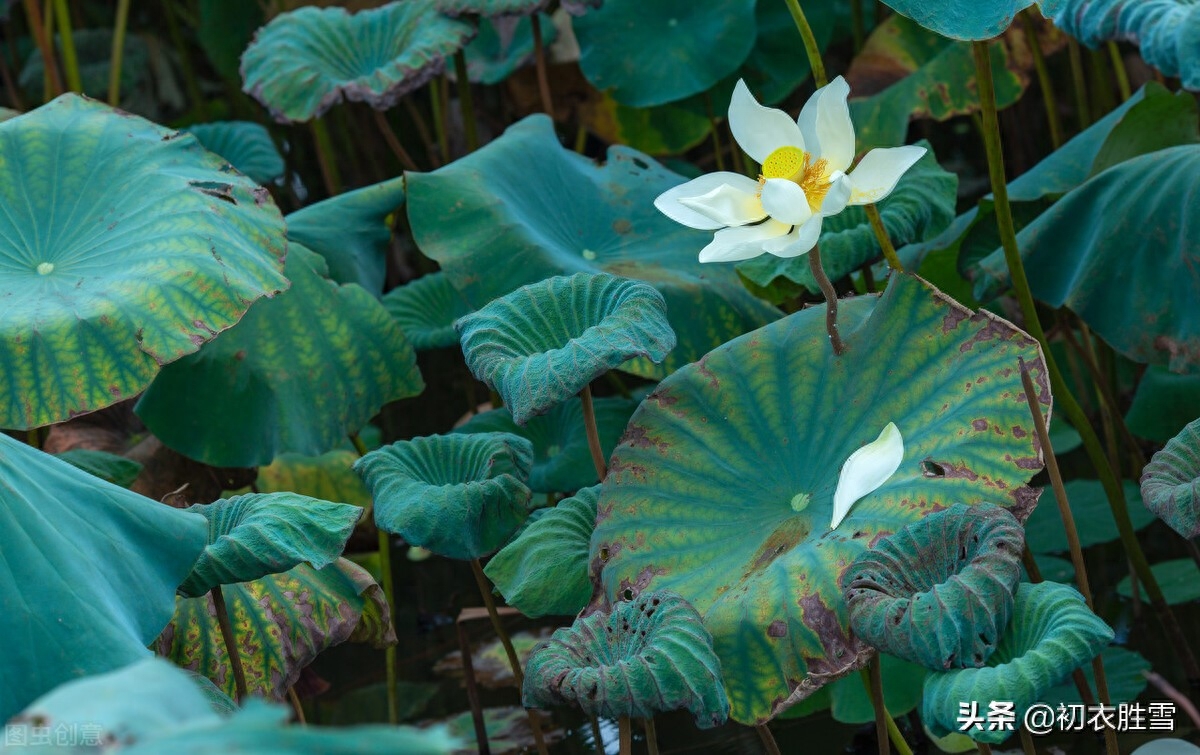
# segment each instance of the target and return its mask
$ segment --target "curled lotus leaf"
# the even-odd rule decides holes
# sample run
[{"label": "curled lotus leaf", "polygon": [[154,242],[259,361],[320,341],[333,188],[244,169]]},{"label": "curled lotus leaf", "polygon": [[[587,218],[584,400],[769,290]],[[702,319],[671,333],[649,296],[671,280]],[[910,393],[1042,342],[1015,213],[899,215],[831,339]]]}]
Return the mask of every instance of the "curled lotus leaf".
[{"label": "curled lotus leaf", "polygon": [[266,190],[231,170],[224,160],[204,150],[196,139],[69,93],[0,127],[0,292],[0,369],[6,378],[0,390],[0,426],[11,428],[43,426],[135,396],[147,387],[161,366],[193,352],[240,319],[254,300],[283,291],[289,285],[281,272],[286,244],[281,216]]},{"label": "curled lotus leaf", "polygon": [[853,562],[843,579],[852,628],[856,634],[877,649],[939,671],[954,667],[981,667],[996,646],[1012,613],[1013,595],[1019,579],[1023,537],[1021,525],[1005,508],[986,504],[971,506],[956,504],[948,509],[934,513],[877,542]]},{"label": "curled lotus leaf", "polygon": [[660,364],[677,341],[667,319],[665,298],[655,288],[647,284],[606,274],[578,273],[572,276],[560,276],[527,285],[456,321],[468,369],[479,379],[497,391],[519,426],[580,392],[599,376],[639,356]]},{"label": "curled lotus leaf", "polygon": [[480,433],[425,436],[398,442],[372,451],[356,462],[354,468],[372,492],[376,525],[405,539],[408,543],[450,558],[473,559],[488,555],[501,546],[528,517],[531,492],[527,484],[533,456],[532,447],[528,439],[505,433]]},{"label": "curled lotus leaf", "polygon": [[610,614],[596,613],[577,619],[571,627],[558,630],[535,650],[527,665],[522,700],[527,707],[548,707],[568,703],[580,706],[589,716],[650,718],[658,713],[687,708],[701,728],[717,727],[727,721],[729,705],[721,680],[721,665],[712,647],[712,640],[696,610],[679,595],[668,592],[646,592],[632,600],[615,603]]},{"label": "curled lotus leaf", "polygon": [[[985,311],[973,313],[910,274],[893,275],[884,294],[840,301],[838,321],[847,352],[835,357],[829,344],[823,306],[809,308],[734,340],[665,379],[639,407],[611,458],[600,501],[591,551],[605,598],[613,600],[645,590],[674,590],[692,603],[704,618],[721,661],[735,721],[759,724],[867,661],[874,651],[851,631],[841,580],[847,567],[876,540],[943,508],[945,501],[1000,504],[1024,521],[1039,495],[1027,482],[1043,465],[1016,363],[1021,357],[1031,369],[1043,412],[1051,402],[1040,351],[1032,337]],[[875,439],[886,421],[897,425],[905,449],[896,473],[852,506],[836,530],[829,527],[841,469],[851,454]]]},{"label": "curled lotus leaf", "polygon": [[559,502],[554,508],[545,510],[511,542],[498,552],[488,563],[485,572],[509,604],[529,617],[578,614],[587,604],[592,592],[588,563],[590,541],[594,528],[600,486],[593,486],[579,491],[575,496]]},{"label": "curled lotus leaf", "polygon": [[202,515],[208,522],[208,544],[178,591],[185,596],[197,598],[217,586],[255,580],[267,575],[287,571],[305,561],[319,570],[339,557],[362,512],[357,506],[319,500],[292,493],[254,493],[189,507],[188,511]]},{"label": "curled lotus leaf", "polygon": [[193,125],[184,130],[194,135],[206,149],[225,159],[235,168],[260,184],[266,184],[274,181],[283,175],[285,168],[284,161],[266,128],[257,123],[245,121],[221,121]]},{"label": "curled lotus leaf", "polygon": [[441,272],[435,272],[412,281],[394,289],[384,296],[382,303],[417,351],[445,348],[459,345],[459,336],[454,327],[454,321],[472,312],[466,301],[454,288],[447,276]]},{"label": "curled lotus leaf", "polygon": [[1190,539],[1200,535],[1200,418],[1188,425],[1153,456],[1145,468],[1140,482],[1143,501],[1147,507],[1183,537]]},{"label": "curled lotus leaf", "polygon": [[1036,2],[1048,13],[1048,8],[1058,5],[1063,0],[883,0],[885,5],[942,36],[953,39],[974,41],[989,40],[1000,35],[1009,27],[1018,13]]},{"label": "curled lotus leaf", "polygon": [[[464,433],[489,432],[508,432],[528,438],[533,445],[534,459],[528,484],[534,493],[551,493],[575,491],[598,482],[598,476],[587,441],[581,400],[575,396],[555,406],[546,413],[532,418],[523,425],[517,425],[507,407],[476,415],[454,431]],[[615,397],[594,399],[593,410],[603,456],[607,458],[615,447],[637,405],[635,401]]]},{"label": "curled lotus leaf", "polygon": [[[535,53],[532,14],[525,16],[500,16],[481,20],[478,34],[464,52],[470,81],[487,85],[497,84],[506,79],[515,71],[533,60]],[[559,32],[549,16],[540,13],[538,20],[542,43],[546,47],[554,43]]]},{"label": "curled lotus leaf", "polygon": [[[962,703],[975,702],[985,712],[991,701],[1013,701],[1017,721],[1056,684],[1102,651],[1114,637],[1114,631],[1089,609],[1080,593],[1072,587],[1051,582],[1023,583],[1017,591],[1011,621],[1000,642],[984,667],[948,670],[927,675],[920,716],[936,737],[963,730],[959,718]],[[1010,736],[1010,731],[988,730],[982,724],[963,732],[977,741],[998,745]]]},{"label": "curled lotus leaf", "polygon": [[311,6],[280,14],[259,30],[241,58],[242,89],[267,107],[277,121],[283,123],[303,122],[319,116],[344,99],[365,102],[377,110],[385,110],[397,103],[402,96],[422,86],[444,69],[445,58],[460,50],[475,33],[472,26],[439,13],[437,0],[405,0],[352,14],[342,7],[317,8]]}]

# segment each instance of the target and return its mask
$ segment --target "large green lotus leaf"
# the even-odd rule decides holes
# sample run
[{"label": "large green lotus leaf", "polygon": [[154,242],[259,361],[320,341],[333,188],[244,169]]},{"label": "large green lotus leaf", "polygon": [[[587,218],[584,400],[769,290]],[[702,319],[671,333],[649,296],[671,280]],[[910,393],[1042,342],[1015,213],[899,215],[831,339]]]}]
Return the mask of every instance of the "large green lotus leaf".
[{"label": "large green lotus leaf", "polygon": [[25,428],[49,424],[126,399],[144,390],[161,366],[197,350],[205,342],[238,321],[254,299],[285,289],[288,281],[280,273],[285,246],[282,219],[269,194],[200,146],[194,137],[175,132],[70,93],[27,114],[0,124],[0,269],[0,304],[5,314],[0,331],[0,365],[5,376],[0,427]]},{"label": "large green lotus leaf", "polygon": [[1131,42],[1139,46],[1142,58],[1167,76],[1180,78],[1184,88],[1200,91],[1200,7],[1192,0],[1057,0],[1048,15],[1056,25],[1089,46],[1094,47],[1111,40]]},{"label": "large green lotus leaf", "polygon": [[[82,93],[95,98],[105,98],[108,92],[113,46],[113,35],[111,29],[76,29],[71,35],[82,86]],[[123,63],[120,73],[121,91],[125,100],[148,79],[150,50],[144,39],[137,34],[129,34],[124,39]],[[43,95],[44,62],[40,52],[35,48],[30,53],[20,71],[18,82],[24,94],[39,103]],[[53,38],[57,54],[62,55],[62,41],[57,33]]]},{"label": "large green lotus leaf", "polygon": [[263,493],[278,492],[291,492],[327,501],[332,501],[364,507],[370,504],[371,496],[362,481],[352,470],[353,463],[359,458],[356,452],[343,449],[337,449],[318,456],[306,456],[298,454],[281,454],[269,465],[258,468],[257,489]]},{"label": "large green lotus leaf", "polygon": [[[894,245],[900,245],[936,237],[954,220],[958,181],[956,176],[941,169],[931,149],[901,179],[894,190],[878,204],[882,220]],[[824,219],[819,241],[824,270],[835,281],[883,254],[863,207],[849,207],[837,215]],[[805,257],[783,258],[772,255],[763,255],[736,265],[737,273],[756,291],[766,298],[777,303],[794,297],[800,288],[816,293],[819,289],[812,275],[809,262]]]},{"label": "large green lotus leaf", "polygon": [[1136,156],[1175,146],[1200,142],[1200,105],[1193,94],[1183,91],[1172,93],[1158,83],[1152,82],[1146,85],[1144,102],[1138,103],[1120,121],[1106,139],[1093,164],[1091,176]]},{"label": "large green lotus leaf", "polygon": [[357,283],[375,296],[382,295],[385,281],[387,251],[392,235],[390,218],[405,202],[404,177],[400,177],[341,194],[286,215],[288,238],[303,245],[324,257],[329,267],[329,277],[340,283]]},{"label": "large green lotus leaf", "polygon": [[1189,418],[1200,417],[1200,375],[1178,375],[1156,364],[1145,369],[1125,418],[1130,431],[1138,437],[1162,443],[1166,442],[1179,433],[1189,423]]},{"label": "large green lotus leaf", "polygon": [[490,560],[485,571],[509,605],[532,617],[548,615],[576,615],[587,605],[592,589],[588,574],[589,545],[595,523],[599,486],[593,486],[579,491],[575,496],[564,500],[540,516]]},{"label": "large green lotus leaf", "polygon": [[606,94],[600,94],[596,98],[580,104],[580,116],[588,130],[600,139],[611,144],[621,144],[651,155],[681,154],[703,142],[711,133],[712,123],[707,115],[688,107],[686,101],[645,108],[640,108],[623,105]]},{"label": "large green lotus leaf", "polygon": [[[504,408],[476,415],[454,431],[462,433],[505,432],[528,438],[533,445],[534,460],[528,484],[534,493],[551,493],[575,491],[598,482],[598,475],[587,443],[581,400],[575,396],[557,405],[545,414],[531,418],[525,425],[517,425],[508,409]],[[603,456],[608,458],[624,431],[630,417],[637,406],[637,402],[621,398],[602,398],[593,400],[593,409]]]},{"label": "large green lotus leaf", "polygon": [[373,493],[375,521],[381,529],[400,535],[409,543],[450,558],[473,559],[490,554],[506,542],[528,516],[531,492],[527,485],[532,459],[532,446],[527,439],[507,433],[482,433],[425,436],[395,443],[367,454],[353,466]]},{"label": "large green lotus leaf", "polygon": [[383,297],[383,303],[388,312],[397,322],[416,351],[445,348],[459,345],[459,337],[453,322],[472,311],[444,273],[439,271],[424,276],[392,290]]},{"label": "large green lotus leaf", "polygon": [[[962,729],[959,720],[960,704],[975,702],[980,710],[987,711],[992,701],[1003,700],[1013,702],[1017,721],[1056,684],[1100,653],[1114,637],[1114,631],[1089,609],[1080,593],[1071,586],[1050,582],[1035,584],[1023,583],[1017,593],[1011,622],[999,645],[982,668],[957,669],[928,675],[924,687],[921,718],[937,737]],[[1011,735],[1012,731],[988,730],[981,725],[963,732],[977,741],[998,745]]]},{"label": "large green lotus leaf", "polygon": [[1010,25],[1018,12],[1036,3],[1043,6],[1055,6],[1063,0],[883,0],[884,4],[902,15],[914,20],[922,26],[944,37],[960,40],[987,40],[1002,34]]},{"label": "large green lotus leaf", "polygon": [[[323,650],[346,641],[367,642],[379,647],[396,643],[387,604],[380,587],[364,569],[341,557],[320,570],[305,564],[249,582],[226,585],[222,588],[250,693],[281,700],[306,666]],[[195,598],[177,597],[174,616],[157,641],[157,652],[183,667],[204,675],[230,696],[235,695],[235,684],[226,649],[219,629],[211,594]]]},{"label": "large green lotus leaf", "polygon": [[[481,18],[479,25],[479,33],[465,49],[468,77],[470,81],[488,85],[498,84],[520,67],[532,60],[535,50],[531,20],[526,17]],[[543,46],[547,46],[554,42],[556,35],[556,28],[549,16],[541,14],[539,19]]]},{"label": "large green lotus leaf", "polygon": [[874,543],[871,548],[855,559],[843,578],[851,625],[856,635],[880,650],[934,670],[981,666],[993,651],[1012,613],[1013,595],[1018,585],[1024,540],[1020,523],[1006,509],[984,504],[972,506],[957,503],[947,509],[935,512]]},{"label": "large green lotus leaf", "polygon": [[[1190,304],[1200,300],[1200,280],[1192,273],[1200,263],[1194,196],[1200,191],[1200,145],[1179,146],[1136,157],[1100,173],[1071,192],[1019,233],[1018,242],[1034,297],[1054,307],[1068,306],[1119,353],[1139,363],[1166,364],[1173,372],[1200,374],[1200,310]],[[981,261],[976,293],[981,300],[1006,287],[1009,273],[999,250]]]},{"label": "large green lotus leaf", "polygon": [[[1191,557],[1166,561],[1153,565],[1152,570],[1161,588],[1166,602],[1171,605],[1183,604],[1200,600],[1200,569]],[[1130,578],[1126,576],[1117,586],[1117,593],[1127,598],[1132,598],[1133,588]],[[1144,587],[1140,585],[1138,591],[1141,601],[1148,600]]]},{"label": "large green lotus leaf", "polygon": [[1141,479],[1141,492],[1147,507],[1183,537],[1189,539],[1200,536],[1200,418],[1189,424],[1154,455],[1143,471]]},{"label": "large green lotus leaf", "polygon": [[284,174],[285,164],[268,131],[260,124],[247,121],[224,121],[192,125],[185,130],[195,136],[206,149],[220,156],[229,162],[238,170],[260,184],[271,183]]},{"label": "large green lotus leaf", "polygon": [[[1097,480],[1075,479],[1064,484],[1081,544],[1084,548],[1118,539],[1119,535],[1102,484]],[[1033,554],[1061,553],[1068,551],[1069,546],[1061,516],[1052,490],[1046,488],[1043,493],[1046,497],[1043,505],[1037,508],[1026,522],[1026,544]],[[1135,530],[1140,530],[1154,521],[1154,515],[1143,505],[1142,496],[1136,483],[1124,480],[1122,484],[1130,518]]]},{"label": "large green lotus leaf", "polygon": [[631,0],[608,0],[602,8],[572,21],[580,49],[580,67],[585,77],[599,90],[608,91],[617,102],[634,107],[661,105],[703,92],[736,70],[746,61],[755,41],[755,0],[709,0],[701,4],[685,0],[658,0],[648,3]]},{"label": "large green lotus leaf", "polygon": [[[850,101],[851,116],[857,133],[860,149],[897,146],[905,143],[910,120],[926,118],[941,121],[979,111],[980,107],[976,91],[974,59],[970,43],[958,42],[931,32],[904,16],[893,15],[877,27],[847,73],[852,91],[863,88],[876,93]],[[1006,44],[991,45],[991,63],[998,107],[1003,108],[1015,103],[1028,85],[1028,67],[1018,58],[1029,54],[1023,46],[1019,52]],[[969,4],[958,1],[965,9]],[[881,90],[881,84],[892,82]]]},{"label": "large green lotus leaf", "polygon": [[208,545],[179,589],[181,595],[198,598],[217,586],[251,581],[270,574],[285,572],[304,562],[319,570],[337,560],[363,511],[356,506],[319,500],[292,493],[254,493],[191,506],[187,510],[204,516],[208,523]]},{"label": "large green lotus leaf", "polygon": [[7,720],[38,696],[73,678],[109,671],[148,656],[146,649],[170,619],[176,587],[186,577],[204,546],[206,525],[202,517],[165,506],[102,480],[0,433],[0,582],[0,633],[14,650],[0,667],[0,720]]},{"label": "large green lotus leaf", "polygon": [[196,36],[198,42],[216,71],[225,79],[237,81],[240,77],[239,68],[241,55],[253,37],[254,33],[265,21],[263,7],[257,3],[247,3],[242,0],[198,0]]},{"label": "large green lotus leaf", "polygon": [[455,322],[468,368],[480,380],[497,391],[519,426],[584,390],[597,377],[638,357],[660,365],[677,342],[667,318],[664,297],[652,285],[603,273],[577,273],[572,276],[559,276],[525,286],[496,300]]},{"label": "large green lotus leaf", "polygon": [[37,730],[72,733],[73,746],[54,748],[55,752],[99,752],[103,743],[119,742],[122,753],[183,753],[252,752],[267,755],[390,753],[402,752],[408,755],[449,755],[459,744],[443,729],[421,731],[407,727],[359,727],[337,731],[318,727],[286,726],[291,710],[254,699],[243,710],[219,716],[188,673],[159,658],[148,658],[113,672],[93,676],[64,684],[36,701],[9,725],[5,751],[25,750],[21,743],[30,743],[33,751],[47,748],[37,743]]},{"label": "large green lotus leaf", "polygon": [[324,277],[324,262],[319,256],[293,242],[284,271],[293,282],[290,291],[251,309],[239,325],[194,355],[184,358],[164,369],[136,405],[136,412],[152,432],[172,449],[214,466],[243,467],[270,463],[280,453],[322,454],[367,423],[385,403],[419,393],[424,387],[411,345],[380,303],[356,284],[339,285]]},{"label": "large green lotus leaf", "polygon": [[[851,634],[839,580],[849,564],[875,540],[954,502],[1004,504],[1022,521],[1036,502],[1038,492],[1024,484],[1042,466],[1016,365],[1022,357],[1043,386],[1038,399],[1050,403],[1038,347],[1027,335],[987,312],[971,313],[910,275],[896,275],[882,297],[866,296],[843,301],[838,318],[847,353],[835,358],[826,335],[824,307],[812,307],[729,343],[663,381],[638,409],[612,457],[600,504],[591,556],[608,555],[600,578],[609,599],[649,589],[671,589],[689,598],[704,617],[722,661],[735,721],[763,722],[835,678],[862,665],[873,651]],[[896,424],[904,440],[904,459],[892,478],[852,508],[837,530],[830,531],[833,496],[843,463],[890,421]]]},{"label": "large green lotus leaf", "polygon": [[471,25],[440,14],[437,0],[407,0],[352,14],[341,7],[318,8],[311,6],[280,14],[259,30],[241,57],[242,89],[267,107],[275,119],[282,123],[303,122],[319,116],[344,99],[364,102],[381,111],[396,104],[402,96],[418,88],[443,71],[445,58],[460,50],[475,33]]},{"label": "large green lotus leaf", "polygon": [[632,600],[614,603],[610,613],[597,613],[577,619],[571,627],[557,630],[550,639],[540,644],[528,662],[522,696],[526,707],[550,707],[566,703],[578,705],[591,716],[652,718],[656,713],[684,709],[691,711],[701,729],[719,726],[727,720],[729,703],[721,682],[721,663],[714,652],[712,640],[695,608],[678,594],[662,591],[645,593]]},{"label": "large green lotus leaf", "polygon": [[143,469],[143,465],[135,460],[107,452],[84,448],[75,448],[55,455],[56,457],[105,481],[129,489]]},{"label": "large green lotus leaf", "polygon": [[730,338],[778,318],[779,312],[747,292],[729,266],[699,264],[698,251],[711,240],[711,234],[684,227],[658,212],[652,202],[661,193],[685,180],[640,153],[621,147],[610,148],[604,168],[560,146],[551,121],[540,115],[524,119],[486,147],[437,171],[407,174],[409,219],[417,246],[437,261],[472,307],[479,308],[525,284],[576,272],[606,272],[651,283],[663,293],[678,346],[661,366],[642,359],[626,368],[644,377],[661,378]]}]

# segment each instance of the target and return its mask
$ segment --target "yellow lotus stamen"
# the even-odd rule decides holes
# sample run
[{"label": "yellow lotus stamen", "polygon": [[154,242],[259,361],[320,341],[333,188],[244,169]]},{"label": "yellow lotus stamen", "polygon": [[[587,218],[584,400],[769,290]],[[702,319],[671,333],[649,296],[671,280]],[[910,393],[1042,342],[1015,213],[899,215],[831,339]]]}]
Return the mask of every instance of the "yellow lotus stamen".
[{"label": "yellow lotus stamen", "polygon": [[761,187],[769,179],[783,179],[792,181],[804,189],[810,209],[815,213],[819,211],[831,185],[829,178],[828,161],[823,158],[814,160],[812,155],[794,146],[783,146],[771,152],[763,164],[759,180],[761,197]]}]

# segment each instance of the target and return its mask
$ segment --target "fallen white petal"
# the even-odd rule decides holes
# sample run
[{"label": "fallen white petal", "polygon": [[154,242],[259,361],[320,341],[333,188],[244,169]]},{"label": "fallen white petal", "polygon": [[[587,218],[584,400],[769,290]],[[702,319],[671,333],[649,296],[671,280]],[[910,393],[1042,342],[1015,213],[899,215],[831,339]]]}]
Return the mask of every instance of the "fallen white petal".
[{"label": "fallen white petal", "polygon": [[757,192],[757,181],[740,174],[726,171],[706,174],[668,190],[655,199],[655,207],[674,221],[699,230],[714,230],[726,227],[728,223],[717,221],[710,217],[680,203],[681,198],[691,198],[703,196],[723,186],[729,186],[736,190],[752,194]]},{"label": "fallen white petal", "polygon": [[831,529],[836,529],[848,513],[854,503],[879,488],[895,473],[902,461],[904,454],[903,438],[895,423],[889,422],[877,439],[853,452],[842,467],[834,497]]},{"label": "fallen white petal", "polygon": [[850,205],[861,205],[875,203],[890,194],[903,174],[925,154],[927,148],[911,145],[893,148],[879,148],[869,151],[849,175],[852,189],[849,201]]},{"label": "fallen white petal", "polygon": [[798,124],[810,152],[827,161],[831,170],[844,171],[849,167],[856,153],[855,134],[847,103],[849,86],[842,76],[838,76],[811,96],[802,109],[798,119]]},{"label": "fallen white petal", "polygon": [[804,150],[805,142],[797,123],[783,111],[762,106],[755,99],[743,81],[739,79],[732,96],[728,113],[728,123],[733,136],[744,152],[761,165],[774,150],[784,146],[792,146]]},{"label": "fallen white petal", "polygon": [[762,208],[774,219],[793,225],[800,225],[807,221],[812,215],[804,189],[794,182],[786,179],[768,179],[763,185],[761,201]]},{"label": "fallen white petal", "polygon": [[787,258],[799,256],[811,251],[818,241],[821,231],[823,218],[820,214],[815,214],[802,225],[795,227],[784,239],[768,242],[763,246],[767,252],[776,256]]},{"label": "fallen white petal", "polygon": [[768,240],[787,234],[791,226],[768,218],[762,224],[725,229],[717,231],[712,242],[700,252],[699,259],[700,263],[713,262],[726,262],[739,261],[756,257],[764,253],[763,243]]}]

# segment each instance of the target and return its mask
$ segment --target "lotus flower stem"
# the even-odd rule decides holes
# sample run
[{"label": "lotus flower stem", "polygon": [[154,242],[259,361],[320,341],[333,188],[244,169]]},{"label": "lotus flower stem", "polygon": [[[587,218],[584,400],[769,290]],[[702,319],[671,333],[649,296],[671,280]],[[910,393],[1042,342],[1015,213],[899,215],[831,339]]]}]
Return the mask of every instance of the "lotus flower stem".
[{"label": "lotus flower stem", "polygon": [[619,751],[620,755],[631,755],[632,751],[632,737],[631,722],[629,716],[623,716],[618,719],[619,735]]},{"label": "lotus flower stem", "polygon": [[[524,675],[520,661],[512,642],[501,621],[491,591],[491,587],[484,573],[479,558],[470,560],[473,573],[493,626],[494,631],[504,647],[518,691],[523,689]],[[538,715],[534,710],[526,709],[527,714],[538,752],[542,755],[548,755]]]},{"label": "lotus flower stem", "polygon": [[54,0],[54,7],[57,24],[62,43],[63,53],[64,72],[66,77],[68,90],[78,93],[82,93],[82,85],[77,56],[72,34],[71,22],[66,0]]},{"label": "lotus flower stem", "polygon": [[818,244],[807,255],[811,272],[826,299],[827,304],[826,319],[826,326],[835,356],[839,356],[846,352],[846,348],[838,332],[837,317],[837,293],[823,269]]},{"label": "lotus flower stem", "polygon": [[785,0],[795,23],[801,36],[810,65],[816,88],[820,88],[826,85],[828,81],[817,42],[801,6],[798,0]]},{"label": "lotus flower stem", "polygon": [[896,748],[899,755],[912,755],[912,751],[886,707],[883,697],[882,672],[878,654],[868,668],[860,669],[860,675],[876,713],[876,735],[880,755],[886,755],[890,752],[889,743]]},{"label": "lotus flower stem", "polygon": [[112,48],[109,77],[108,102],[111,106],[115,107],[119,106],[121,77],[126,31],[130,6],[130,0],[118,0],[112,40]]},{"label": "lotus flower stem", "polygon": [[216,585],[211,591],[216,616],[220,630],[227,652],[234,677],[236,695],[235,702],[241,703],[248,697],[247,684],[244,669],[228,613],[221,585]]},{"label": "lotus flower stem", "polygon": [[[422,113],[417,107],[411,97],[403,97],[403,103],[407,112],[415,127],[422,142],[425,147],[427,158],[434,168],[440,167],[442,163],[439,157],[435,140]],[[434,91],[435,85],[431,84],[429,90]]]},{"label": "lotus flower stem", "polygon": [[1084,74],[1081,49],[1077,40],[1068,36],[1068,49],[1076,107],[1080,131],[1084,130],[1091,125],[1091,117]]},{"label": "lotus flower stem", "polygon": [[601,753],[605,752],[604,743],[604,737],[597,718],[595,715],[589,715],[589,720],[592,730],[595,747],[595,751]]},{"label": "lotus flower stem", "polygon": [[36,0],[23,0],[27,18],[27,24],[38,48],[43,61],[46,80],[47,100],[62,93],[63,87],[55,56],[44,23],[43,16]]},{"label": "lotus flower stem", "polygon": [[995,205],[995,211],[1003,249],[1013,286],[1025,320],[1025,329],[1040,343],[1053,395],[1071,423],[1079,433],[1104,488],[1126,553],[1143,583],[1162,625],[1172,639],[1172,644],[1189,678],[1200,681],[1200,669],[1150,567],[1133,528],[1122,488],[1090,423],[1068,388],[1051,352],[1039,319],[1018,247],[1011,209],[1008,199],[988,41],[973,42],[978,91],[983,113],[983,132]]},{"label": "lotus flower stem", "polygon": [[548,76],[546,60],[541,30],[540,14],[536,11],[530,15],[531,27],[534,42],[535,62],[540,95],[542,103],[543,112],[554,119],[554,108]]},{"label": "lotus flower stem", "polygon": [[877,283],[874,278],[872,270],[872,265],[868,261],[860,270],[862,277],[863,285],[867,293],[877,293]]},{"label": "lotus flower stem", "polygon": [[899,272],[903,272],[904,268],[889,237],[876,204],[866,204],[864,209],[871,226],[880,245],[884,257],[891,268]]},{"label": "lotus flower stem", "polygon": [[328,193],[331,197],[339,194],[341,190],[341,180],[334,156],[332,144],[324,120],[319,117],[310,122],[317,154],[319,167]]},{"label": "lotus flower stem", "polygon": [[647,747],[648,755],[659,755],[659,751],[656,734],[656,729],[653,717],[648,717],[643,720],[647,742]]},{"label": "lotus flower stem", "polygon": [[1018,729],[1024,755],[1037,755],[1036,748],[1031,735],[1027,729],[1023,726],[1019,726]]},{"label": "lotus flower stem", "polygon": [[446,105],[448,101],[448,81],[444,76],[430,84],[429,88],[430,96],[430,107],[440,155],[440,161],[443,165],[449,161],[449,144],[446,123]]},{"label": "lotus flower stem", "polygon": [[976,742],[976,747],[980,755],[992,755],[992,751],[989,745],[985,743],[981,742]]},{"label": "lotus flower stem", "polygon": [[393,153],[398,159],[405,170],[418,171],[418,166],[400,141],[383,112],[372,108],[375,121],[385,141]]},{"label": "lotus flower stem", "polygon": [[781,752],[773,735],[770,730],[768,725],[764,723],[754,727],[759,736],[767,755],[781,755]]},{"label": "lotus flower stem", "polygon": [[604,456],[598,434],[590,385],[585,385],[580,394],[584,419],[586,435],[593,462],[601,482],[607,477],[607,471]]},{"label": "lotus flower stem", "polygon": [[463,665],[465,685],[471,710],[472,720],[477,742],[479,755],[490,755],[490,747],[487,736],[486,726],[474,669],[470,645],[467,636],[464,623],[461,619],[456,622],[456,632]]},{"label": "lotus flower stem", "polygon": [[294,686],[288,688],[288,697],[296,716],[297,722],[301,725],[307,725],[306,717],[300,700],[295,690]]},{"label": "lotus flower stem", "polygon": [[1132,93],[1128,73],[1118,45],[1114,40],[1109,40],[1106,44],[1111,60],[1119,91],[1123,102],[1130,98]]},{"label": "lotus flower stem", "polygon": [[1063,144],[1063,134],[1061,121],[1059,117],[1053,85],[1037,35],[1034,18],[1031,11],[1027,8],[1019,14],[1026,41],[1032,56],[1041,91],[1053,148],[1057,150]]},{"label": "lotus flower stem", "polygon": [[455,74],[464,129],[467,151],[474,152],[479,146],[471,89],[464,52],[460,49],[454,56]]}]

